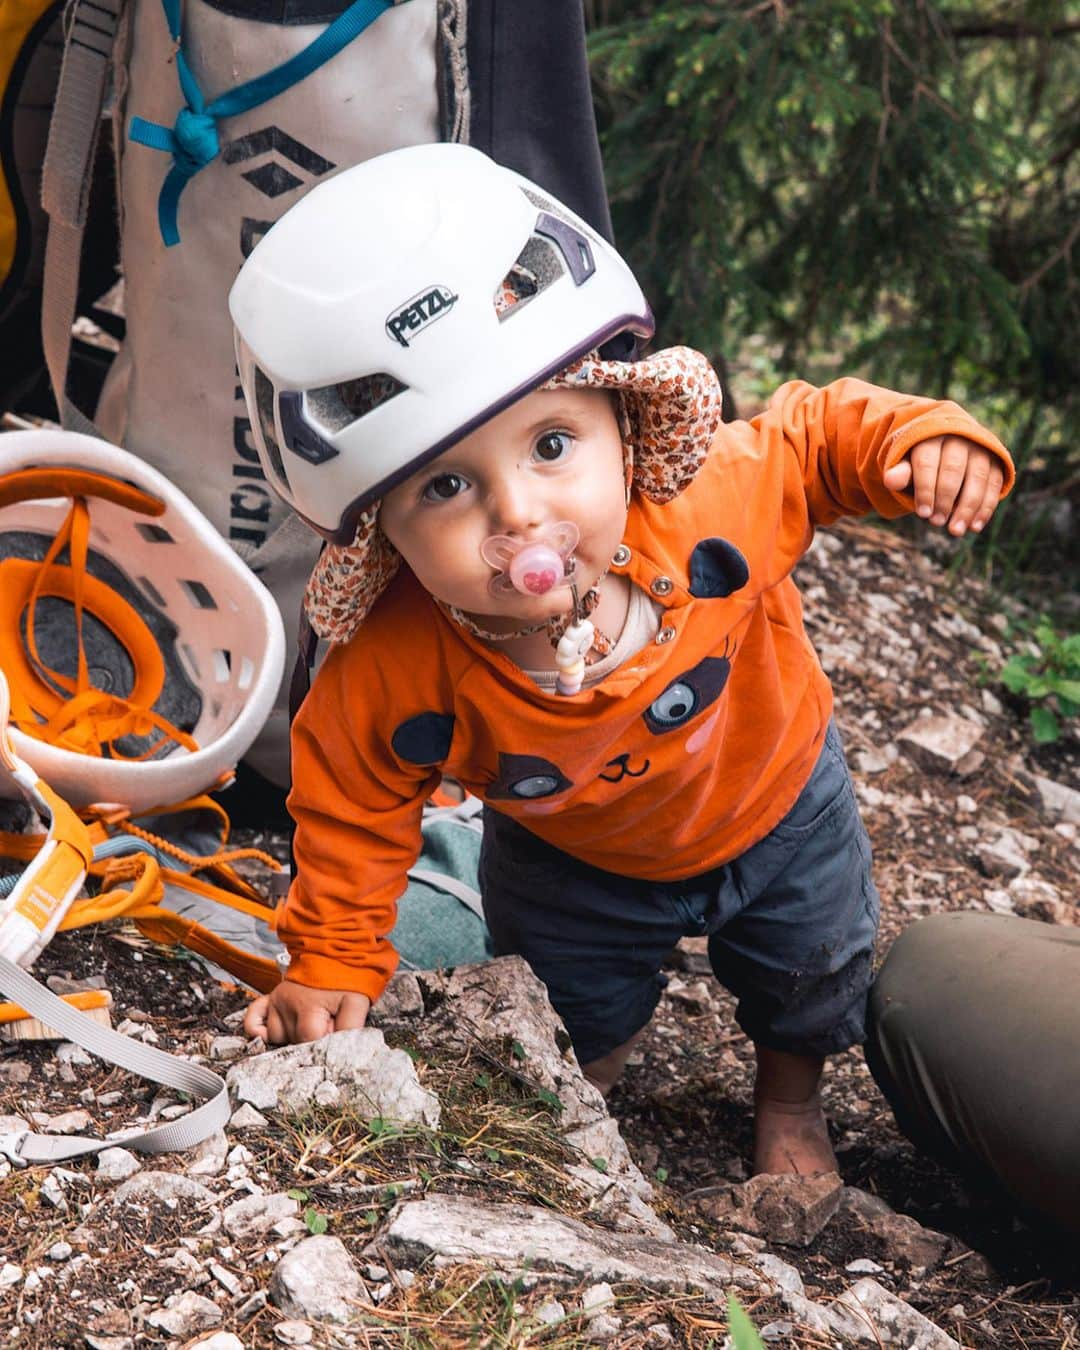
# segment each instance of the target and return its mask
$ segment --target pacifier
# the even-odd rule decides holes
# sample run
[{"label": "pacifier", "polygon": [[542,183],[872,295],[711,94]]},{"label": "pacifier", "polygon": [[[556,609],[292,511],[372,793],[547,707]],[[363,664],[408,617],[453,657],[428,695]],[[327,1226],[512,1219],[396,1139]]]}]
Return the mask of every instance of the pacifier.
[{"label": "pacifier", "polygon": [[569,584],[575,569],[573,551],[579,540],[579,529],[572,522],[562,521],[555,524],[541,537],[525,541],[505,535],[490,536],[481,546],[481,554],[485,562],[497,570],[489,584],[490,594],[499,597],[515,594],[541,596],[552,590]]}]

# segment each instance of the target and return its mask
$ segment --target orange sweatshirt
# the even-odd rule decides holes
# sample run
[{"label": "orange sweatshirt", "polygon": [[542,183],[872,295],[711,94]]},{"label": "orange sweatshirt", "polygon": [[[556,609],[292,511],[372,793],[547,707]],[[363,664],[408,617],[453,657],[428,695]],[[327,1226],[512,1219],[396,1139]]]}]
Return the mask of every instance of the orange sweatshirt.
[{"label": "orange sweatshirt", "polygon": [[451,622],[404,567],[352,641],[330,651],[292,727],[296,875],[277,928],[292,956],[288,978],[313,987],[357,991],[376,999],[398,964],[388,939],[408,869],[419,855],[422,804],[444,772],[548,842],[600,869],[655,880],[677,880],[715,868],[763,838],[790,809],[812,772],[832,710],[831,689],[803,628],[799,595],[789,574],[810,543],[815,525],[874,510],[889,518],[911,510],[912,498],[885,489],[881,475],[924,439],[958,433],[1000,455],[1011,489],[1014,469],[1001,443],[954,404],[902,396],[849,378],[818,389],[797,381],[783,386],[756,420],[721,426],[699,476],[677,499],[660,507],[634,495],[618,570],[664,607],[656,640],[596,685],[570,698],[544,693],[519,667]]}]

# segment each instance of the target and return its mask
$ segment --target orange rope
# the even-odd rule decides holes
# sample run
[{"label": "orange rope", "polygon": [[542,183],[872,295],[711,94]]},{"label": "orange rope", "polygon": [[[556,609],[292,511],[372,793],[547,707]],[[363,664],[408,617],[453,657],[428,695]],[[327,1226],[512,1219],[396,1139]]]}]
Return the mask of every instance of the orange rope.
[{"label": "orange rope", "polygon": [[184,850],[161,837],[143,829],[129,820],[124,823],[123,830],[151,844],[164,853],[188,865],[194,872],[210,866],[221,865],[241,860],[255,860],[263,863],[275,871],[281,871],[281,864],[269,853],[256,848],[223,849],[211,855],[197,855]]},{"label": "orange rope", "polygon": [[[75,496],[69,512],[50,545],[34,577],[26,608],[26,649],[32,671],[48,688],[64,690],[71,696],[50,716],[28,706],[17,723],[24,732],[54,745],[83,754],[139,762],[149,759],[171,742],[193,751],[199,749],[195,739],[160,715],[150,706],[158,695],[163,671],[156,672],[146,703],[113,695],[91,684],[83,640],[83,632],[87,601],[90,519],[86,498]],[[59,594],[69,598],[74,610],[77,650],[77,672],[74,680],[49,666],[39,652],[35,630],[36,607],[45,594]],[[139,754],[127,755],[115,743],[126,735],[148,737],[155,731],[160,733],[150,746]],[[118,631],[113,634],[122,642],[139,672],[138,654]],[[67,567],[56,561],[66,546],[70,558]],[[150,639],[146,632],[134,647],[143,647]],[[160,664],[160,655],[155,648],[152,668]],[[29,690],[17,702],[23,707]]]}]

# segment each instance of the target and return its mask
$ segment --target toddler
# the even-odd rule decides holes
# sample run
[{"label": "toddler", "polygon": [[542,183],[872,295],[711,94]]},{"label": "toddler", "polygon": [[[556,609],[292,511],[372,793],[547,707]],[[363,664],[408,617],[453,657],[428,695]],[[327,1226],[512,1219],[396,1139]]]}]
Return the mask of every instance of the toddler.
[{"label": "toddler", "polygon": [[264,472],[283,498],[329,540],[304,597],[310,625],[333,644],[292,727],[296,875],[277,927],[292,959],[284,981],[250,1006],[246,1030],[271,1042],[307,1040],[362,1023],[397,965],[387,935],[419,845],[422,805],[445,773],[485,801],[481,883],[487,921],[499,953],[521,953],[544,983],[590,1081],[608,1092],[662,993],[662,960],[683,934],[707,935],[712,969],[738,999],[738,1021],[755,1046],[755,1171],[807,1174],[836,1168],[817,1091],[825,1056],[861,1041],[878,908],[869,851],[834,724],[830,687],[804,631],[792,572],[818,527],[846,514],[915,512],[956,535],[983,528],[1014,474],[1004,447],[954,404],[901,395],[847,378],[820,389],[789,382],[754,421],[721,425],[719,381],[702,355],[681,347],[636,360],[636,342],[652,334],[651,313],[630,271],[610,245],[539,188],[464,146],[434,145],[392,152],[315,187],[253,250],[230,295],[241,375]]}]

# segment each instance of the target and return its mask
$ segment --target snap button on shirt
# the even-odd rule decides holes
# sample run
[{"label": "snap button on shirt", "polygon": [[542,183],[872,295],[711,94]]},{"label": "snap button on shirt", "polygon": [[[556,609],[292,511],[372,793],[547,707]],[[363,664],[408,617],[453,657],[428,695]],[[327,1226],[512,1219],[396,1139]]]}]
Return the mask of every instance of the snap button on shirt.
[{"label": "snap button on shirt", "polygon": [[627,565],[631,558],[631,551],[629,547],[623,544],[618,547],[612,557],[612,565],[619,567]]},{"label": "snap button on shirt", "polygon": [[675,627],[665,626],[659,629],[656,635],[655,640],[656,644],[664,644],[671,641],[676,635]]},{"label": "snap button on shirt", "polygon": [[661,596],[667,596],[673,591],[673,583],[671,579],[666,576],[659,576],[652,581],[650,589],[654,595]]}]

